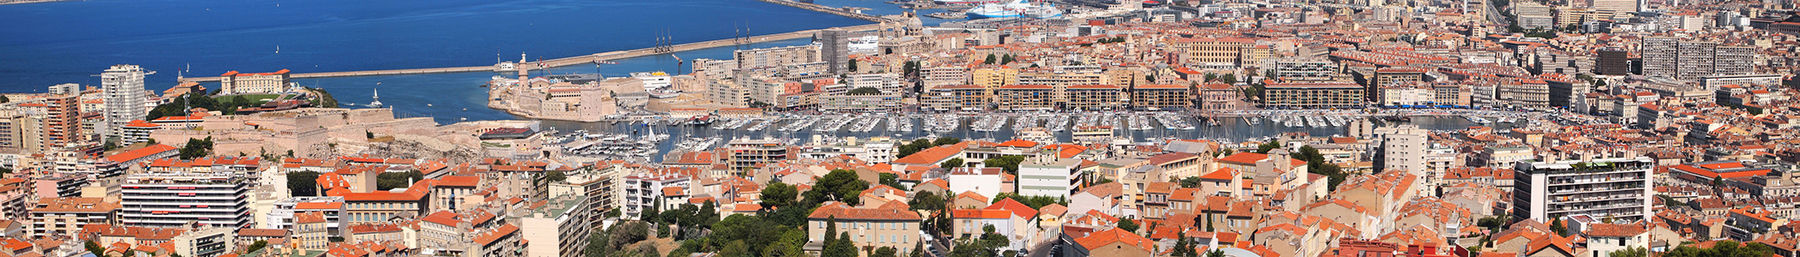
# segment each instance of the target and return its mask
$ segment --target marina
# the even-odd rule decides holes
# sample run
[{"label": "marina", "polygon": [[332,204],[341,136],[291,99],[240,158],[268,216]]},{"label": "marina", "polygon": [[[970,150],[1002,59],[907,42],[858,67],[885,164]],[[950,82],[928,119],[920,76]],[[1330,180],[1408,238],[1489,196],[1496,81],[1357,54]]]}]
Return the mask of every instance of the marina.
[{"label": "marina", "polygon": [[804,115],[792,114],[737,118],[718,118],[711,124],[698,124],[667,118],[593,122],[542,121],[551,131],[579,131],[551,138],[581,138],[550,142],[562,145],[565,154],[597,157],[646,158],[651,161],[660,161],[662,156],[635,156],[647,146],[659,152],[700,151],[721,147],[733,140],[766,138],[794,146],[846,137],[881,137],[914,138],[953,137],[978,140],[1001,141],[1019,138],[1033,138],[1041,141],[1076,142],[1078,138],[1112,138],[1112,142],[1139,144],[1175,139],[1200,139],[1227,142],[1262,139],[1297,132],[1318,136],[1341,135],[1352,121],[1367,119],[1382,123],[1409,123],[1433,130],[1459,130],[1474,126],[1493,126],[1498,130],[1544,124],[1527,124],[1550,121],[1552,115],[1498,111],[1462,110],[1390,110],[1372,113],[1357,111],[1277,111],[1258,110],[1220,113],[1202,116],[1171,112],[1071,112],[911,114],[883,113]]}]

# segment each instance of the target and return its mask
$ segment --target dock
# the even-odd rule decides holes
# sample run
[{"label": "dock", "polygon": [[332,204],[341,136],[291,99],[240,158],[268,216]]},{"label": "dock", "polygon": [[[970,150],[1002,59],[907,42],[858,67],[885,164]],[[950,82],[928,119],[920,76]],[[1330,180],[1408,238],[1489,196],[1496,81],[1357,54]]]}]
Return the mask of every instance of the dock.
[{"label": "dock", "polygon": [[[673,45],[665,48],[655,47],[604,52],[592,54],[535,61],[519,65],[521,72],[533,69],[542,69],[596,63],[702,49],[804,38],[808,38],[825,29],[815,29],[737,38],[731,38]],[[492,72],[496,69],[491,65],[474,66],[373,70],[303,73],[291,73],[290,78],[314,78],[421,74],[475,72]],[[887,19],[880,17],[822,5],[784,0],[758,0],[760,1],[876,22],[871,24],[831,28],[854,32],[878,30]],[[221,77],[212,76],[208,77],[182,77],[181,82],[219,82]]]}]

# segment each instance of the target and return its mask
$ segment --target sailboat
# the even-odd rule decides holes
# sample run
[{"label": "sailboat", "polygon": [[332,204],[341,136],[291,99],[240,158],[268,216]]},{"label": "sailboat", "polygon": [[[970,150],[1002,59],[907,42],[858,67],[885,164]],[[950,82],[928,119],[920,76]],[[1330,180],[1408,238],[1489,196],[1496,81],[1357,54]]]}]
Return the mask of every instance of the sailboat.
[{"label": "sailboat", "polygon": [[366,105],[372,108],[380,108],[384,105],[379,101],[378,88],[374,88],[372,94],[372,100],[371,104]]}]

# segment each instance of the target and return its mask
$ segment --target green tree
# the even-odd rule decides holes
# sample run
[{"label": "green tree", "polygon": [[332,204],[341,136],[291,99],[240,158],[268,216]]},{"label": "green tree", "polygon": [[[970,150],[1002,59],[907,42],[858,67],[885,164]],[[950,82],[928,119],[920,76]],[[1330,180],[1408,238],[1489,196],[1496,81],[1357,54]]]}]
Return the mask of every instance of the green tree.
[{"label": "green tree", "polygon": [[837,239],[825,242],[820,257],[858,257],[858,252],[854,243],[850,239],[848,232],[841,232]]},{"label": "green tree", "polygon": [[903,190],[907,190],[907,188],[898,181],[898,174],[890,173],[882,173],[878,174],[878,184],[886,185],[893,188]]},{"label": "green tree", "polygon": [[915,246],[911,248],[911,252],[909,253],[907,257],[924,257],[923,250],[924,247],[921,240],[915,240]]},{"label": "green tree", "polygon": [[552,182],[566,182],[567,175],[563,171],[559,170],[548,170],[545,175],[546,180]]},{"label": "green tree", "polygon": [[859,200],[858,195],[869,187],[868,183],[859,179],[854,171],[845,169],[838,169],[832,171],[815,183],[815,188],[811,191],[817,191],[826,199],[819,199],[819,201],[830,200],[840,201],[853,206],[859,204]]},{"label": "green tree", "polygon": [[873,254],[869,255],[871,257],[899,257],[897,254],[897,249],[892,247],[888,247],[884,246],[876,249]]},{"label": "green tree", "polygon": [[1234,74],[1225,74],[1220,77],[1220,82],[1227,84],[1235,84],[1237,83],[1237,79]]},{"label": "green tree", "polygon": [[906,144],[900,146],[896,155],[901,157],[908,156],[927,148],[932,147],[930,140],[921,138],[920,139],[916,139]]},{"label": "green tree", "polygon": [[1005,54],[1001,59],[1001,64],[1003,64],[1003,65],[1012,63],[1014,61],[1014,57],[1010,54]]},{"label": "green tree", "polygon": [[1127,231],[1135,233],[1139,229],[1139,225],[1135,222],[1130,219],[1120,219],[1116,226],[1119,229],[1123,229]]},{"label": "green tree", "polygon": [[190,160],[211,155],[213,148],[213,141],[210,136],[203,139],[192,138],[180,149],[178,154],[181,159]]},{"label": "green tree", "polygon": [[1179,181],[1180,187],[1185,188],[1199,188],[1201,183],[1203,182],[1201,178],[1197,176],[1190,176],[1192,177],[1183,178]]},{"label": "green tree", "polygon": [[1007,172],[1011,174],[1017,174],[1019,165],[1024,161],[1024,156],[1009,155],[994,158],[990,158],[983,161],[984,164],[989,167],[997,167],[1002,168]]},{"label": "green tree", "polygon": [[734,240],[724,245],[719,252],[719,256],[728,257],[749,257],[754,255],[750,254],[749,247],[741,240]]},{"label": "green tree", "polygon": [[1266,154],[1274,149],[1282,147],[1280,143],[1277,139],[1271,138],[1269,141],[1263,144],[1259,145],[1257,153]]},{"label": "green tree", "polygon": [[961,138],[951,137],[941,137],[931,142],[932,146],[936,146],[951,145],[956,144],[961,142]]},{"label": "green tree", "polygon": [[0,103],[9,103],[11,99],[4,95],[0,95]]},{"label": "green tree", "polygon": [[96,256],[106,256],[106,249],[97,243],[93,241],[89,240],[84,243],[85,249],[92,253]]},{"label": "green tree", "polygon": [[856,59],[852,58],[847,61],[847,67],[848,71],[853,72],[857,71],[857,65],[858,63]]},{"label": "green tree", "polygon": [[917,192],[908,202],[909,207],[914,210],[920,210],[935,211],[942,210],[946,202],[945,198],[931,191]]},{"label": "green tree", "polygon": [[309,171],[295,171],[286,174],[287,185],[290,191],[290,195],[295,197],[306,196],[317,196],[322,195],[318,191],[317,179],[321,174],[317,172]]},{"label": "green tree", "polygon": [[797,188],[779,181],[773,181],[761,191],[761,205],[766,208],[779,208],[793,205],[798,194]]},{"label": "green tree", "polygon": [[1549,227],[1551,231],[1556,233],[1562,236],[1567,236],[1571,233],[1567,228],[1562,219],[1557,218],[1552,221],[1552,223]]},{"label": "green tree", "polygon": [[996,55],[989,53],[986,57],[984,61],[984,64],[994,64],[997,60],[997,56],[994,56]]},{"label": "green tree", "polygon": [[1626,249],[1612,252],[1608,254],[1608,257],[1647,257],[1648,255],[1647,249],[1640,247],[1635,247],[1635,246]]},{"label": "green tree", "polygon": [[964,160],[961,158],[953,158],[939,164],[941,168],[950,169],[964,166]]},{"label": "green tree", "polygon": [[414,182],[424,179],[423,174],[416,171],[407,171],[403,172],[384,172],[377,175],[377,190],[388,190],[396,188],[402,188],[410,186]]}]

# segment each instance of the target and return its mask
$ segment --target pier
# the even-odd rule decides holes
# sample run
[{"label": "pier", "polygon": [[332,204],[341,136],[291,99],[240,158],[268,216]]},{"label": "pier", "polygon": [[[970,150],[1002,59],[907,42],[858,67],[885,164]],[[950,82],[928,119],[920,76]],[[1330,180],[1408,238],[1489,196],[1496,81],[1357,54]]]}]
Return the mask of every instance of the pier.
[{"label": "pier", "polygon": [[[808,38],[825,29],[815,29],[737,38],[732,38],[672,45],[665,51],[656,47],[604,52],[586,55],[559,58],[530,62],[518,65],[522,73],[533,69],[542,69],[594,63],[702,49],[803,38]],[[305,73],[291,73],[290,78],[315,78],[365,76],[398,75],[494,71],[494,65],[477,66],[348,71]],[[879,30],[887,18],[809,3],[804,3],[786,0],[758,0],[766,2],[875,22],[870,24],[833,28],[854,32]],[[182,77],[181,82],[219,82],[221,77],[212,76],[208,77]]]}]

